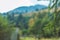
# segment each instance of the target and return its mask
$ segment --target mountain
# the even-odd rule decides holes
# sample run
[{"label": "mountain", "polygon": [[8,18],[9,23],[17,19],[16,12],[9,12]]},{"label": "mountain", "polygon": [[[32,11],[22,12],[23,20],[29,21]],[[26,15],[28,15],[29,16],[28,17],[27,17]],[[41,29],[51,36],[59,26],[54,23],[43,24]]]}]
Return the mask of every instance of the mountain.
[{"label": "mountain", "polygon": [[15,14],[23,13],[27,13],[36,11],[45,9],[46,7],[47,9],[47,6],[41,5],[37,5],[39,4],[32,6],[24,6],[16,8],[8,12],[9,13],[17,13]]}]

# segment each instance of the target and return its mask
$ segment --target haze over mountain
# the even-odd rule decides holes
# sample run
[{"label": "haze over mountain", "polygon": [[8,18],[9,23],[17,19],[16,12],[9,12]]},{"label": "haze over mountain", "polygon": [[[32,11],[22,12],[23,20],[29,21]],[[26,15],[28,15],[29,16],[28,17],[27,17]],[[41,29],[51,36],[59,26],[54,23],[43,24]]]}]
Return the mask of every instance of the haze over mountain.
[{"label": "haze over mountain", "polygon": [[21,14],[19,13],[23,14],[33,12],[42,10],[47,8],[47,6],[36,4],[37,5],[27,6],[22,6],[11,10],[7,12],[2,13],[3,15],[7,15],[7,13],[12,14],[10,15],[15,14]]},{"label": "haze over mountain", "polygon": [[46,7],[47,9],[47,6],[41,5],[35,4],[37,5],[31,6],[24,6],[13,9],[14,10],[9,11],[9,13],[23,13],[32,12],[45,9]]},{"label": "haze over mountain", "polygon": [[38,4],[48,6],[49,5],[49,1],[45,1],[41,0],[43,1],[33,0],[0,0],[0,13],[7,12],[18,7],[25,6],[30,6]]}]

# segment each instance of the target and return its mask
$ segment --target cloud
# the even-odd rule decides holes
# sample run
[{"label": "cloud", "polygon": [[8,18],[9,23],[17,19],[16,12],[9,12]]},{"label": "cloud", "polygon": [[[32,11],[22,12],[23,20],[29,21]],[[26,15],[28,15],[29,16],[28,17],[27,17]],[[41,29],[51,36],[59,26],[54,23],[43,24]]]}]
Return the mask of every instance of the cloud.
[{"label": "cloud", "polygon": [[31,0],[0,0],[0,12],[6,12],[15,8],[22,6],[28,6],[38,4],[46,5],[47,7],[48,3],[49,2],[45,1],[47,2],[43,1]]}]

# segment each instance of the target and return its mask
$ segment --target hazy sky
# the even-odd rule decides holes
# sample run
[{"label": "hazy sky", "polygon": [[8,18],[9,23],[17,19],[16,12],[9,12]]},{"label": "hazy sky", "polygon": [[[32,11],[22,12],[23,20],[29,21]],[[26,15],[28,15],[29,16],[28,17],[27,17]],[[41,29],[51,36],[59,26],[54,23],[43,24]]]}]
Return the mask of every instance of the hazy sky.
[{"label": "hazy sky", "polygon": [[43,1],[31,0],[0,0],[0,12],[6,12],[10,10],[14,9],[21,6],[28,6],[32,5],[39,4],[47,6],[49,2],[50,1]]}]

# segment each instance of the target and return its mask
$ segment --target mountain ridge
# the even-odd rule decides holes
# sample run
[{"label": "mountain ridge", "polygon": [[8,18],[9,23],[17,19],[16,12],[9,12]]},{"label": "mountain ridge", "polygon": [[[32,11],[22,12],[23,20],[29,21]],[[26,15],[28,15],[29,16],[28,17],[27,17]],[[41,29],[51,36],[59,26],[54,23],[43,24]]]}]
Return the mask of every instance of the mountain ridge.
[{"label": "mountain ridge", "polygon": [[1,14],[5,15],[7,13],[11,14],[15,13],[13,14],[18,14],[23,13],[21,14],[29,13],[42,10],[45,9],[47,9],[47,6],[36,4],[37,5],[28,6],[24,6],[18,7],[14,9],[4,13]]},{"label": "mountain ridge", "polygon": [[38,5],[30,6],[24,6],[13,9],[14,10],[8,11],[11,13],[23,13],[32,12],[45,9],[46,7],[47,9],[47,6],[36,4]]}]

